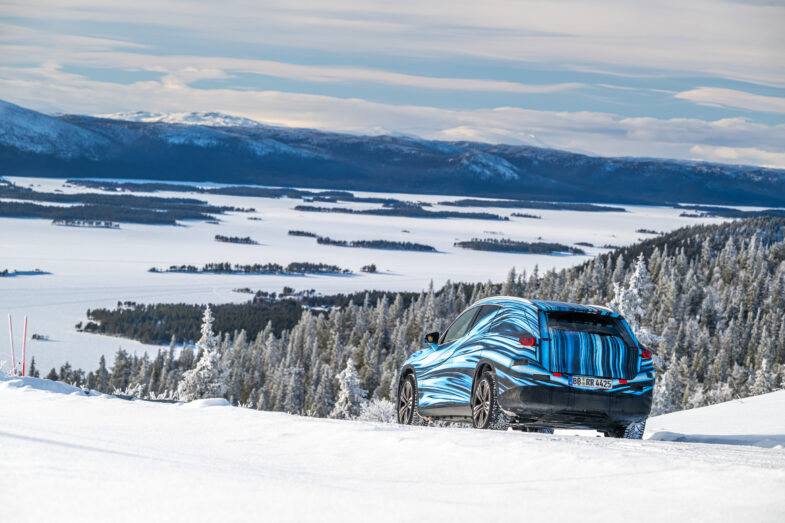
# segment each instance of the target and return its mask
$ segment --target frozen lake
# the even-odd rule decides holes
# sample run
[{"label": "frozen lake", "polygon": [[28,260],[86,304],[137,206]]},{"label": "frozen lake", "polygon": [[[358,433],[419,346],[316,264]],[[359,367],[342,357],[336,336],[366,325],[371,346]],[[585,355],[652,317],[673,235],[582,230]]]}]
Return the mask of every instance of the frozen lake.
[{"label": "frozen lake", "polygon": [[[537,265],[541,272],[576,265],[608,249],[583,247],[587,256],[543,255],[484,252],[453,247],[455,241],[476,238],[509,238],[517,241],[625,245],[653,236],[635,232],[639,229],[666,231],[698,223],[715,223],[721,219],[680,217],[681,210],[665,207],[623,205],[627,212],[586,212],[493,208],[466,208],[436,205],[427,209],[491,213],[508,216],[515,212],[539,215],[542,219],[512,218],[508,221],[418,218],[301,212],[292,209],[303,200],[285,198],[277,199],[159,191],[154,196],[199,198],[212,204],[256,209],[255,213],[229,213],[218,217],[220,224],[189,222],[180,227],[122,224],[119,230],[53,226],[49,220],[0,218],[0,269],[32,270],[37,268],[52,274],[0,278],[0,312],[14,315],[16,340],[20,341],[22,317],[29,315],[29,332],[48,336],[51,340],[28,342],[28,361],[32,354],[43,372],[68,360],[75,368],[94,369],[102,353],[111,365],[113,353],[120,347],[132,352],[155,351],[159,348],[123,339],[75,332],[75,324],[86,319],[87,309],[115,306],[118,301],[212,303],[247,301],[250,295],[234,292],[237,287],[280,292],[282,288],[313,289],[326,294],[370,289],[419,291],[433,282],[437,287],[447,281],[502,281],[510,269],[531,271]],[[308,276],[150,273],[149,268],[185,264],[199,265],[226,261],[239,264],[309,262],[332,264],[354,271],[353,275],[312,275]],[[289,229],[308,231],[340,240],[385,240],[424,243],[437,248],[437,253],[340,247],[318,244],[314,238],[288,236]],[[8,177],[14,183],[41,191],[90,192],[94,190],[64,186],[64,180]],[[356,196],[373,196],[435,203],[462,198],[436,195],[382,194],[352,191]],[[214,242],[214,235],[252,237],[259,246]],[[376,209],[380,205],[342,202],[334,204],[320,202],[312,205]],[[1,328],[0,360],[10,360],[6,327]],[[380,272],[374,274],[360,273],[361,266],[374,263]]]}]

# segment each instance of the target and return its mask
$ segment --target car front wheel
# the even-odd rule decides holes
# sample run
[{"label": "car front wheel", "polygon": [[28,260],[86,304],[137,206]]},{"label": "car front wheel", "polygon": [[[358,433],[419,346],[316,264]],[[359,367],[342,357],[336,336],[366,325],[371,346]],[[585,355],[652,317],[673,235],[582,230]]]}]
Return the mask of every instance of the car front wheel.
[{"label": "car front wheel", "polygon": [[423,424],[423,420],[419,415],[417,408],[417,392],[416,381],[413,374],[408,374],[399,384],[397,408],[397,419],[399,424],[410,425],[419,425]]}]

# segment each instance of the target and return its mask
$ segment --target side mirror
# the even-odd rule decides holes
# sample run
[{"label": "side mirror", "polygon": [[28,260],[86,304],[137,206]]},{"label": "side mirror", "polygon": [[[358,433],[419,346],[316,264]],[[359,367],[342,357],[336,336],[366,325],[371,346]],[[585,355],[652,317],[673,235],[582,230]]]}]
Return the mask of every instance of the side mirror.
[{"label": "side mirror", "polygon": [[440,334],[437,330],[436,332],[432,332],[425,335],[423,340],[427,343],[431,345],[437,345],[439,340]]}]

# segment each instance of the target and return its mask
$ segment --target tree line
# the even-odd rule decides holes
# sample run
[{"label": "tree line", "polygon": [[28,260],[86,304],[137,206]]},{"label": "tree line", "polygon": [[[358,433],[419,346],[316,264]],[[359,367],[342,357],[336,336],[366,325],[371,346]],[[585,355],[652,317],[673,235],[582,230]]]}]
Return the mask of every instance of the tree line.
[{"label": "tree line", "polygon": [[229,262],[215,262],[206,264],[200,267],[188,264],[180,265],[173,265],[166,269],[151,267],[148,272],[160,273],[171,272],[228,274],[242,273],[247,274],[325,274],[329,273],[350,274],[351,270],[328,264],[308,262],[293,262],[284,267],[278,263],[252,264],[233,264]]},{"label": "tree line", "polygon": [[[42,192],[7,182],[0,184],[0,198],[19,201],[0,201],[0,217],[22,217],[45,218],[60,222],[112,222],[174,225],[179,220],[215,220],[213,215],[228,212],[250,212],[254,210],[229,206],[217,206],[209,204],[205,201],[191,198],[170,198],[124,194]],[[75,204],[66,206],[41,205],[33,202],[60,203]]]},{"label": "tree line", "polygon": [[289,230],[287,235],[299,237],[308,237],[315,238],[319,244],[344,247],[382,249],[408,250],[413,251],[436,252],[436,249],[430,245],[411,242],[407,242],[384,240],[336,240],[329,237],[321,236],[311,232],[299,230]]},{"label": "tree line", "polygon": [[214,236],[215,241],[229,243],[245,244],[254,245],[258,245],[258,242],[249,237],[227,236],[218,234]]},{"label": "tree line", "polygon": [[[439,205],[455,206],[460,207],[492,207],[547,210],[566,210],[584,212],[627,212],[623,207],[615,207],[611,206],[582,203],[550,202],[519,200],[492,200],[470,199],[459,199],[461,200],[443,201],[439,202]],[[533,217],[530,214],[523,217]]]},{"label": "tree line", "polygon": [[307,212],[320,212],[385,216],[391,216],[425,218],[463,218],[508,221],[508,217],[486,212],[431,211],[425,209],[419,204],[401,204],[393,206],[386,206],[381,208],[369,209],[354,209],[342,207],[324,207],[305,205],[296,205],[293,210]]},{"label": "tree line", "polygon": [[505,252],[533,254],[547,254],[568,253],[574,255],[586,255],[585,251],[579,248],[557,243],[547,242],[533,242],[517,241],[509,239],[483,238],[474,238],[470,240],[454,242],[454,246],[462,248],[483,251]]}]

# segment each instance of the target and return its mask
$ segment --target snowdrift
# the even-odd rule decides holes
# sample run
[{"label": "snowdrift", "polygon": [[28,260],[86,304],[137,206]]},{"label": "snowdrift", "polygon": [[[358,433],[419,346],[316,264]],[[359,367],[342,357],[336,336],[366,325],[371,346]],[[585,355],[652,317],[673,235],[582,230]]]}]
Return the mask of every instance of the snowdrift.
[{"label": "snowdrift", "polygon": [[25,389],[25,391],[42,391],[68,395],[100,396],[100,393],[93,391],[89,391],[60,382],[45,379],[28,377],[8,377],[0,372],[0,390],[7,389]]},{"label": "snowdrift", "polygon": [[767,448],[785,448],[785,389],[768,394],[741,399],[712,406],[682,411],[652,418],[648,422],[644,437],[651,440],[742,445],[752,445]]}]

